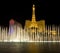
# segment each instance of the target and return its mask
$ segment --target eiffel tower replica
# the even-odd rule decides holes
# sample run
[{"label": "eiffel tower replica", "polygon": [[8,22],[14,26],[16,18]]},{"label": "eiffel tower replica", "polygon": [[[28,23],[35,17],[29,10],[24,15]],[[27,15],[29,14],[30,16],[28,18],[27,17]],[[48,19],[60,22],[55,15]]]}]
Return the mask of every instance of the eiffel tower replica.
[{"label": "eiffel tower replica", "polygon": [[34,36],[31,38],[35,38],[35,36],[36,36],[38,32],[43,32],[45,28],[45,20],[36,21],[35,10],[35,5],[33,3],[32,10],[32,19],[30,20],[26,20],[25,24],[25,28],[24,26],[25,30],[29,33],[29,36]]}]

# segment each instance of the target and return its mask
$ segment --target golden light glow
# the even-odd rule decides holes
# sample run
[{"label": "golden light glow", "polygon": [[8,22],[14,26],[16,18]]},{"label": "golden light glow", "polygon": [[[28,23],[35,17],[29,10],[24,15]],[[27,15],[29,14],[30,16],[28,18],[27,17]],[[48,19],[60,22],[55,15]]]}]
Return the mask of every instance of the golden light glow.
[{"label": "golden light glow", "polygon": [[45,20],[36,21],[35,10],[35,5],[33,5],[32,10],[32,20],[30,21],[31,20],[26,20],[25,27],[25,29],[29,29],[33,28],[31,31],[34,32],[34,27],[35,29],[36,27],[38,32],[42,32],[45,28]]},{"label": "golden light glow", "polygon": [[49,26],[45,25],[45,20],[36,21],[35,10],[35,5],[33,5],[32,8],[32,19],[30,20],[26,20],[25,24],[24,29],[23,29],[21,24],[12,19],[13,20],[10,20],[9,24],[10,22],[9,29],[8,28],[0,27],[0,42],[60,42],[60,27],[50,26],[52,25]]},{"label": "golden light glow", "polygon": [[35,15],[35,5],[33,5],[32,10],[32,22],[35,22],[36,21],[35,18],[36,20]]},{"label": "golden light glow", "polygon": [[52,34],[55,35],[56,35],[56,31],[52,31]]}]

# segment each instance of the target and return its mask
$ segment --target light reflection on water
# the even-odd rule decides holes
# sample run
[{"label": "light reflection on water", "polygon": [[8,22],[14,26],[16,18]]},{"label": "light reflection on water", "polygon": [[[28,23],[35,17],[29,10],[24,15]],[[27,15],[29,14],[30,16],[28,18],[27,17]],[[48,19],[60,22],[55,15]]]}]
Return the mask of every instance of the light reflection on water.
[{"label": "light reflection on water", "polygon": [[18,43],[14,42],[16,43],[0,43],[0,53],[60,53],[60,43],[20,43],[16,42]]}]

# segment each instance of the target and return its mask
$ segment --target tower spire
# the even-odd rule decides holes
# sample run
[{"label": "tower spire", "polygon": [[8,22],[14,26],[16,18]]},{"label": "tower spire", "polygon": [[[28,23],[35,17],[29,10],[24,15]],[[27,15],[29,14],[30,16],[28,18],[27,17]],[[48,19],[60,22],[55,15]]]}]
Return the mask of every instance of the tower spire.
[{"label": "tower spire", "polygon": [[36,21],[35,18],[35,5],[33,3],[32,12],[32,22]]}]

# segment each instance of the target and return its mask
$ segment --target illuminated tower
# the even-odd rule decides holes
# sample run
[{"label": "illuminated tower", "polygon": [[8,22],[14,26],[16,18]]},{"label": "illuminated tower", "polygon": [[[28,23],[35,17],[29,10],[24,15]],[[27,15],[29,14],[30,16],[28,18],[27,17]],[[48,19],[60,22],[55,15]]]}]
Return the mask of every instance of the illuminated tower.
[{"label": "illuminated tower", "polygon": [[32,22],[36,22],[36,21],[35,18],[36,20],[35,15],[35,5],[33,5],[32,10]]},{"label": "illuminated tower", "polygon": [[30,21],[31,20],[26,20],[25,24],[25,28],[26,30],[32,28],[38,28],[38,31],[41,32],[44,30],[45,26],[45,20],[36,21],[35,10],[35,5],[33,5],[32,10],[32,20]]},{"label": "illuminated tower", "polygon": [[29,28],[38,28],[38,27],[35,16],[35,5],[33,5],[32,10],[32,17],[31,24]]},{"label": "illuminated tower", "polygon": [[[45,28],[45,20],[36,21],[35,10],[35,5],[33,5],[32,8],[32,20],[26,20],[25,25],[25,30],[28,31],[29,35],[32,35],[32,40],[34,37],[33,36],[37,37],[38,33],[39,32],[43,32]],[[31,39],[31,38],[30,37],[30,39]]]}]

